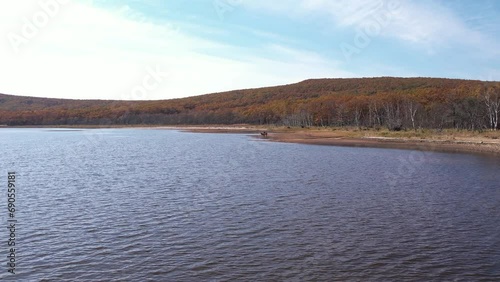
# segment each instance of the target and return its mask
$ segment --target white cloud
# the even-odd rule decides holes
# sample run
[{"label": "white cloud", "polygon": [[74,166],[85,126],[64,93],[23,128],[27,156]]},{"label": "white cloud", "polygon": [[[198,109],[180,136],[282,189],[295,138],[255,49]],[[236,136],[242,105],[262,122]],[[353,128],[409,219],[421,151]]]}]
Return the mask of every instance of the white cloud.
[{"label": "white cloud", "polygon": [[[241,88],[266,86],[293,82],[317,76],[321,77],[344,76],[350,74],[337,70],[337,65],[311,52],[290,49],[283,46],[263,46],[264,51],[277,54],[276,59],[264,59],[257,54],[231,59],[222,55],[214,56],[203,54],[203,50],[226,50],[234,57],[244,53],[237,47],[226,45],[192,36],[183,32],[182,27],[171,23],[149,22],[147,18],[133,11],[127,5],[116,11],[105,10],[84,2],[71,2],[60,6],[44,27],[39,28],[33,37],[19,45],[17,53],[9,41],[9,33],[22,36],[23,18],[33,19],[33,15],[42,11],[37,1],[1,1],[0,6],[0,17],[2,41],[0,41],[0,93],[49,97],[77,98],[124,99],[136,98],[163,99],[195,95]],[[157,86],[140,95],[130,95],[142,86],[149,73],[148,69],[157,69],[164,73],[170,73]]]},{"label": "white cloud", "polygon": [[274,13],[286,14],[292,17],[304,17],[313,14],[332,20],[340,28],[366,29],[378,24],[380,28],[378,35],[395,38],[433,52],[440,48],[459,43],[498,55],[498,45],[488,40],[486,36],[466,26],[463,20],[456,16],[453,11],[435,2],[425,1],[389,0],[340,0],[336,1],[326,0],[302,0],[280,1],[254,0],[244,2],[245,7],[250,9],[265,10]]},{"label": "white cloud", "polygon": [[[204,35],[226,31],[190,24],[153,21],[125,5],[118,10],[106,10],[81,1],[62,4],[48,17],[49,21],[30,35],[29,39],[20,43],[17,54],[11,43],[12,34],[22,35],[23,29],[27,28],[26,21],[33,23],[34,17],[44,11],[39,4],[39,0],[0,1],[0,93],[49,97],[80,98],[125,99],[135,98],[160,99],[189,96],[235,89],[283,84],[316,77],[356,77],[360,74],[377,75],[373,68],[359,68],[358,74],[342,71],[340,63],[323,57],[313,51],[290,48],[297,42],[280,35],[247,27],[236,27],[250,34],[263,38],[264,45],[253,47],[238,47],[194,36],[190,32]],[[476,52],[483,55],[498,51],[494,44],[486,40],[479,31],[470,30],[446,8],[435,5],[425,9],[416,2],[403,1],[392,17],[392,23],[381,30],[381,35],[395,37],[431,51],[443,45],[462,41],[488,52]],[[291,0],[286,2],[256,0],[241,2],[244,8],[264,9],[272,13],[288,13],[292,18],[307,15],[322,15],[334,20],[339,28],[360,28],[371,18],[378,6],[366,0],[338,1],[316,0]],[[168,74],[159,85],[138,96],[133,94],[143,84],[152,68]],[[383,74],[402,74],[396,68]],[[40,0],[45,3],[63,0]],[[386,7],[389,0],[384,0]]]}]

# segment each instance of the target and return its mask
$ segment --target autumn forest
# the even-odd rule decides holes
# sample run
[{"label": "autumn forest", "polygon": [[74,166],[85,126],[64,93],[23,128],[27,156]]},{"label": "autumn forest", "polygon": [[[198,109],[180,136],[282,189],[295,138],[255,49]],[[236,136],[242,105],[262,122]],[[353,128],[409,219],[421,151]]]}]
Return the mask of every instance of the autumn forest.
[{"label": "autumn forest", "polygon": [[477,131],[499,129],[500,101],[500,83],[466,80],[427,78],[399,78],[384,77],[380,78],[336,79],[320,79],[308,80],[295,84],[281,86],[225,92],[171,100],[147,101],[72,100],[26,97],[0,94],[0,125],[16,126],[63,125],[164,125],[215,124],[271,124],[295,127],[330,126],[352,126],[367,128],[386,128],[397,131],[424,128],[442,129],[449,128]]}]

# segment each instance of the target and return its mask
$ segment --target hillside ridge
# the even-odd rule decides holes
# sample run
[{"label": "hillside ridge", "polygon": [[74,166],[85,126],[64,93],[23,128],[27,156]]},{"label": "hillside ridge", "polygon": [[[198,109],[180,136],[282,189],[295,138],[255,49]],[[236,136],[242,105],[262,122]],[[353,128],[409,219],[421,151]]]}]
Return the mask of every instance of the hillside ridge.
[{"label": "hillside ridge", "polygon": [[340,126],[377,127],[386,126],[393,129],[424,127],[435,128],[448,127],[470,129],[494,127],[496,110],[488,101],[498,101],[499,82],[489,82],[476,80],[412,77],[408,78],[388,77],[373,77],[371,78],[329,78],[309,79],[296,83],[284,85],[249,89],[243,89],[168,100],[127,101],[113,100],[86,100],[31,97],[0,94],[0,124],[13,125],[118,125],[163,124],[167,125],[188,124],[234,124],[238,123],[259,124],[278,124],[290,126]]}]

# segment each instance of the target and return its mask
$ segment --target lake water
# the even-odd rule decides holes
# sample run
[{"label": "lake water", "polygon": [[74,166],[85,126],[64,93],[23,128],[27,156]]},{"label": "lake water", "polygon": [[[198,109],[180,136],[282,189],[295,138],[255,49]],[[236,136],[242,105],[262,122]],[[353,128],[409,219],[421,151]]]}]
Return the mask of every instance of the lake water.
[{"label": "lake water", "polygon": [[3,225],[7,227],[7,171],[15,171],[17,175],[16,275],[6,272],[8,228],[1,228],[0,280],[35,281],[363,281],[369,280],[382,281],[499,281],[500,274],[500,159],[482,156],[401,150],[337,147],[276,143],[238,134],[199,134],[165,130],[104,129],[88,130],[0,129],[0,182],[2,186],[0,216]]}]

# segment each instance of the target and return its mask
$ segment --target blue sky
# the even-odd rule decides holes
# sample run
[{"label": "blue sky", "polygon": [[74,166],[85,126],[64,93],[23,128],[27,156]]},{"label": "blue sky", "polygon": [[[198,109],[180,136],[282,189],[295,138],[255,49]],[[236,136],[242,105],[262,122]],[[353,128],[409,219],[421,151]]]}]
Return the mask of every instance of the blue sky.
[{"label": "blue sky", "polygon": [[58,98],[139,100],[146,99],[169,99],[229,90],[292,83],[311,78],[395,76],[406,77],[420,76],[491,80],[500,80],[500,1],[492,0],[467,1],[357,0],[296,0],[280,1],[258,0],[182,0],[172,1],[150,0],[93,0],[26,0],[22,1],[1,1],[0,13],[0,93]]}]

